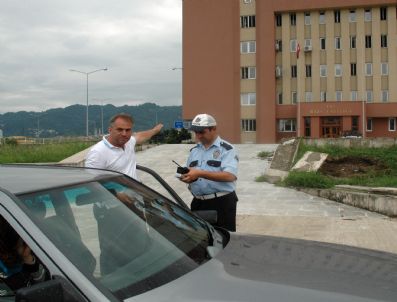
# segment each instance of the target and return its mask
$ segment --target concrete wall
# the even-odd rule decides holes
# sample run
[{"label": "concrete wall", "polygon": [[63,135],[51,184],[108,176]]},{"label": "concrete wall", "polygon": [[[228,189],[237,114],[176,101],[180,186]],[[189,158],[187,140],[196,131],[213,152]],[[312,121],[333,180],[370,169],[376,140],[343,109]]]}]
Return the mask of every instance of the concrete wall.
[{"label": "concrete wall", "polygon": [[379,192],[379,188],[355,187],[346,188],[347,186],[344,188],[338,187],[334,189],[317,189],[303,188],[299,190],[312,195],[328,199],[345,204],[364,209],[386,215],[390,217],[397,217],[397,193],[390,190],[383,192]]},{"label": "concrete wall", "polygon": [[393,138],[342,138],[314,139],[306,138],[301,141],[307,145],[316,146],[323,146],[328,144],[335,145],[348,148],[353,147],[386,147],[393,146],[397,145],[397,139]]}]

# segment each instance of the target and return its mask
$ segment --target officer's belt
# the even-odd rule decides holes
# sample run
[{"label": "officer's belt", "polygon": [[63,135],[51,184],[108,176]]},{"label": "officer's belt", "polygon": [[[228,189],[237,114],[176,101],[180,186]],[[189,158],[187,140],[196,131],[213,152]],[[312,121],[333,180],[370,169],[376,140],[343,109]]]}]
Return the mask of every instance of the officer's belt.
[{"label": "officer's belt", "polygon": [[194,198],[202,200],[214,199],[215,198],[227,195],[233,192],[216,192],[218,193],[208,194],[209,195],[194,196]]}]

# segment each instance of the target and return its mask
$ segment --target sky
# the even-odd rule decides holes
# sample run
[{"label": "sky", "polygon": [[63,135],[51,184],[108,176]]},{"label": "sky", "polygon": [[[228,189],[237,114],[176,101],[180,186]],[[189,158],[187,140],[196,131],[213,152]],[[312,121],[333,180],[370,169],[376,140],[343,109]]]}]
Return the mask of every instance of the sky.
[{"label": "sky", "polygon": [[147,102],[153,102],[161,106],[172,105],[181,105],[182,55],[182,0],[27,0],[23,1],[9,0],[1,0],[0,16],[0,113],[23,111],[43,111],[53,108],[61,108],[76,104],[86,104],[86,74],[69,71],[73,69],[86,73],[107,67],[108,71],[98,71],[88,75],[89,104],[135,105]]}]

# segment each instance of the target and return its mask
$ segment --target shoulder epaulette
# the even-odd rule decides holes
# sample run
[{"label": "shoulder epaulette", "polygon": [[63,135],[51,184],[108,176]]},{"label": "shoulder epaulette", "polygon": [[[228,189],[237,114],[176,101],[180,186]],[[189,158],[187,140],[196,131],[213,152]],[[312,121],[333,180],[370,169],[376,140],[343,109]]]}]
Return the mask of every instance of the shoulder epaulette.
[{"label": "shoulder epaulette", "polygon": [[223,141],[220,143],[220,146],[226,149],[226,150],[230,150],[234,148],[229,144]]},{"label": "shoulder epaulette", "polygon": [[197,145],[193,147],[192,147],[189,152],[190,152],[194,149],[198,147],[198,145]]}]

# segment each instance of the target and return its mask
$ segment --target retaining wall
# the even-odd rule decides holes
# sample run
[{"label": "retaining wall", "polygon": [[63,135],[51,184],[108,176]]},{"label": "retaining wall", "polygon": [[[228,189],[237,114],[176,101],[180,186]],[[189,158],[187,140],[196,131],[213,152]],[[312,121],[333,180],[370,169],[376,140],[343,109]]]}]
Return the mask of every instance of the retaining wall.
[{"label": "retaining wall", "polygon": [[299,190],[312,195],[321,197],[345,204],[386,215],[390,217],[397,217],[397,189],[385,188],[376,188],[353,186],[338,186],[332,189],[320,189],[300,188]]}]

